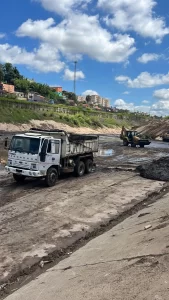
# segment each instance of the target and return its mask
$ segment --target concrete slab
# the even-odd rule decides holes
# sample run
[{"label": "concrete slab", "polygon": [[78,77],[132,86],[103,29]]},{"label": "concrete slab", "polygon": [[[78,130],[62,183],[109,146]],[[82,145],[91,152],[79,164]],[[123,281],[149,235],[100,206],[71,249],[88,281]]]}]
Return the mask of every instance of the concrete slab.
[{"label": "concrete slab", "polygon": [[[52,268],[10,296],[5,299],[7,300],[83,300],[81,299],[90,300],[125,300],[169,300],[169,272],[168,274],[169,263],[169,193],[161,199],[147,208],[127,219],[106,233],[93,240],[53,268]],[[147,225],[152,225],[145,231]]]}]

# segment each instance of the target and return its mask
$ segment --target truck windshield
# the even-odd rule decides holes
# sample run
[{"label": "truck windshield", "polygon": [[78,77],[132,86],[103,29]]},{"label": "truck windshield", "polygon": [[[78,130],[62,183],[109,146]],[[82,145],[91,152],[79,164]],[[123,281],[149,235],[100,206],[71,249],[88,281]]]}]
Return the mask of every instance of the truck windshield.
[{"label": "truck windshield", "polygon": [[34,154],[38,154],[39,151],[40,139],[36,138],[22,137],[17,136],[13,137],[11,142],[9,150],[14,151],[28,153]]}]

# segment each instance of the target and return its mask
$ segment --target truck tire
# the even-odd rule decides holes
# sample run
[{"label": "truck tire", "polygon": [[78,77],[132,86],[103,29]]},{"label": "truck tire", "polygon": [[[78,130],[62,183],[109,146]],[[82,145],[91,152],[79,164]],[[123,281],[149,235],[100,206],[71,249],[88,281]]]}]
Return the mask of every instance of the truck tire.
[{"label": "truck tire", "polygon": [[93,168],[93,163],[92,159],[87,159],[85,163],[85,173],[88,174],[92,172]]},{"label": "truck tire", "polygon": [[77,177],[80,177],[84,175],[85,171],[85,165],[83,161],[78,161],[76,166],[75,169],[75,173]]},{"label": "truck tire", "polygon": [[57,169],[51,167],[51,168],[48,169],[47,174],[45,178],[46,185],[49,187],[51,187],[55,185],[58,179],[58,173]]},{"label": "truck tire", "polygon": [[127,140],[123,140],[123,146],[128,146],[128,141]]},{"label": "truck tire", "polygon": [[136,144],[130,144],[132,145],[130,146],[135,148],[136,146]]},{"label": "truck tire", "polygon": [[24,182],[24,181],[26,177],[22,175],[14,174],[13,173],[13,177],[16,182],[20,183]]},{"label": "truck tire", "polygon": [[144,145],[140,145],[140,148],[144,148]]}]

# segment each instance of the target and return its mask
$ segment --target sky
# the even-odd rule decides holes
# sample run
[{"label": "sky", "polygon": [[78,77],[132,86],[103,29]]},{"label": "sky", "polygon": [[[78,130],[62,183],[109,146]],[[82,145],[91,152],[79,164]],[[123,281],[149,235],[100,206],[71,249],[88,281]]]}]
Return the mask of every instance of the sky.
[{"label": "sky", "polygon": [[80,95],[97,94],[110,99],[112,106],[133,111],[141,111],[162,116],[169,115],[169,1],[162,0],[37,0],[1,0],[0,35],[0,63],[10,62],[15,65],[24,76],[41,83],[46,83],[52,86],[62,86],[64,90],[73,91],[74,61],[77,60],[77,82],[76,93]]}]

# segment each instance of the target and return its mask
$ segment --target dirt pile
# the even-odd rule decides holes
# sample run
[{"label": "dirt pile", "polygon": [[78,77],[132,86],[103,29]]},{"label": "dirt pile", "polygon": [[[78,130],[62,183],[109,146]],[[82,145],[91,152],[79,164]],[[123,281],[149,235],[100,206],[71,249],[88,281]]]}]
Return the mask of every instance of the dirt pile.
[{"label": "dirt pile", "polygon": [[152,179],[160,181],[169,181],[169,155],[168,157],[164,157],[157,160],[155,160],[150,163],[141,165],[136,168],[136,169],[140,174],[143,177],[148,179]]},{"label": "dirt pile", "polygon": [[163,134],[169,131],[169,120],[165,120],[164,119],[160,120],[154,120],[145,125],[138,128],[137,129],[141,134],[146,135],[154,139],[155,138],[163,136]]}]

